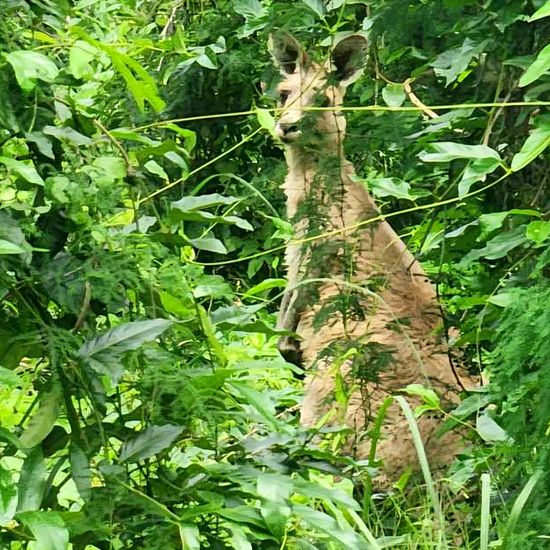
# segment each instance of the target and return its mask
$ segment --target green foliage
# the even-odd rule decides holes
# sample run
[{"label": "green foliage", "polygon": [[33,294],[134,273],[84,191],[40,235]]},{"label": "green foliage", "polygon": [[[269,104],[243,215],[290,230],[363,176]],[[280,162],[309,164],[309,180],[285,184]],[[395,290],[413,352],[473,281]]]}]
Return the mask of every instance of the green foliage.
[{"label": "green foliage", "polygon": [[[175,2],[17,0],[1,3],[0,54],[0,509],[1,548],[81,549],[102,548],[314,548],[425,547],[436,539],[450,547],[476,547],[488,541],[539,549],[547,533],[549,479],[543,467],[548,458],[548,317],[548,154],[550,123],[541,102],[549,100],[548,2],[447,0],[418,2],[268,1]],[[280,250],[289,234],[279,187],[285,171],[281,150],[269,135],[273,91],[277,78],[266,50],[267,34],[276,27],[294,32],[321,60],[331,39],[343,32],[364,30],[372,43],[366,74],[348,92],[348,107],[379,106],[379,111],[350,111],[346,151],[385,213],[433,275],[467,366],[490,370],[489,391],[469,396],[454,413],[454,421],[469,422],[474,413],[480,438],[449,475],[451,489],[475,494],[476,476],[491,467],[493,491],[515,500],[488,510],[486,481],[481,517],[474,502],[451,502],[441,511],[454,518],[444,531],[423,498],[404,491],[406,475],[384,501],[370,500],[369,468],[337,454],[346,432],[327,433],[319,441],[298,426],[295,411],[301,395],[295,367],[284,362],[275,350],[274,310],[281,285]],[[358,376],[371,381],[391,358],[391,350],[357,345],[337,352],[353,359]],[[340,309],[364,316],[364,299],[348,291],[326,307],[319,320]],[[304,207],[316,215],[309,236],[325,232],[329,212],[314,195]],[[407,389],[424,400],[417,413],[443,412],[427,389]],[[338,188],[323,182],[329,197],[337,198]],[[337,169],[334,158],[326,156],[326,173]],[[315,148],[323,136],[309,136]],[[303,124],[315,126],[313,113]],[[264,80],[268,99],[259,91]]]}]

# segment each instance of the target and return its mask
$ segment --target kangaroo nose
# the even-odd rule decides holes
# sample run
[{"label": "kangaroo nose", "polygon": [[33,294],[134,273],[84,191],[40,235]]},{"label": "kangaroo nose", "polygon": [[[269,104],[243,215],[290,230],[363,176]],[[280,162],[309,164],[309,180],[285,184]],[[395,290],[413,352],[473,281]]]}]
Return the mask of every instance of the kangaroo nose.
[{"label": "kangaroo nose", "polygon": [[280,129],[284,135],[289,134],[295,133],[299,131],[298,125],[294,123],[279,123],[279,125],[278,125]]}]

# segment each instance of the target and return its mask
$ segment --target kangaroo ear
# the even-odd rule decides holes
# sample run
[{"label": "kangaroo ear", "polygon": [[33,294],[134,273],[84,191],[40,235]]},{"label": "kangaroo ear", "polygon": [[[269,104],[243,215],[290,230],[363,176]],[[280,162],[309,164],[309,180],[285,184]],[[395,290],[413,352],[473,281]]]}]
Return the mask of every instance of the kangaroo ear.
[{"label": "kangaroo ear", "polygon": [[335,75],[340,83],[341,86],[346,87],[360,77],[366,60],[367,40],[364,36],[357,34],[346,37],[338,42],[334,47],[332,51],[331,57]]},{"label": "kangaroo ear", "polygon": [[274,34],[270,35],[268,43],[268,48],[275,62],[283,76],[293,74],[299,68],[305,66],[307,60],[307,56],[299,42],[292,35],[281,31]]}]

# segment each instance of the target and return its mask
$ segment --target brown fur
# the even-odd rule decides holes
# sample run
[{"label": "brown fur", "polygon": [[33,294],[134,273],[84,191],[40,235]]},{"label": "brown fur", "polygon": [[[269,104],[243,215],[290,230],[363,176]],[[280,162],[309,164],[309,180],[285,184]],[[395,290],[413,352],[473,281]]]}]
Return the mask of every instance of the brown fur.
[{"label": "brown fur", "polygon": [[[310,62],[298,43],[287,34],[272,38],[271,51],[284,77],[279,87],[284,107],[274,132],[285,142],[288,174],[283,186],[287,199],[288,216],[295,222],[295,240],[288,245],[285,258],[288,269],[288,286],[279,317],[279,326],[297,333],[301,338],[299,344],[283,338],[282,347],[287,349],[298,346],[303,363],[308,369],[300,420],[305,426],[313,426],[328,414],[328,423],[346,423],[359,435],[351,446],[357,458],[369,457],[370,440],[362,435],[370,428],[383,401],[412,383],[419,383],[436,391],[445,404],[457,403],[461,388],[441,341],[441,317],[434,290],[421,267],[389,224],[383,220],[354,229],[358,223],[378,216],[377,207],[362,183],[354,181],[354,170],[344,156],[342,142],[345,131],[345,118],[334,110],[316,112],[315,126],[320,138],[317,147],[304,141],[301,129],[306,107],[310,106],[321,96],[331,107],[341,105],[347,84],[359,75],[366,42],[362,36],[354,35],[343,40],[333,48],[331,61],[323,65]],[[393,480],[407,468],[417,463],[416,453],[407,424],[398,405],[394,403],[388,409],[376,455],[383,460],[383,473],[380,484]],[[391,350],[391,362],[379,374],[378,378],[356,385],[350,360],[339,359],[337,353],[326,353],[329,347],[346,341],[368,343],[376,349]],[[306,200],[326,201],[325,189],[329,184],[340,189],[337,200],[323,207],[330,218],[323,231],[332,233],[315,242],[333,243],[334,254],[320,258],[322,277],[314,261],[315,249],[299,241],[308,235],[313,220],[300,217],[300,208]],[[423,415],[418,422],[428,456],[433,467],[448,464],[458,448],[458,436],[448,433],[442,440],[435,436],[440,420]],[[331,298],[354,289],[362,298],[365,317],[348,318],[335,312],[320,326],[316,326],[315,317]],[[339,168],[327,174],[320,169],[323,159],[331,156],[338,159]],[[335,399],[336,379],[345,380],[350,398]],[[340,254],[344,240],[354,266],[344,270],[345,257]],[[308,301],[307,284],[316,284],[319,298]],[[369,289],[368,283],[378,279],[379,284]],[[318,279],[313,283],[307,283],[307,279]]]}]

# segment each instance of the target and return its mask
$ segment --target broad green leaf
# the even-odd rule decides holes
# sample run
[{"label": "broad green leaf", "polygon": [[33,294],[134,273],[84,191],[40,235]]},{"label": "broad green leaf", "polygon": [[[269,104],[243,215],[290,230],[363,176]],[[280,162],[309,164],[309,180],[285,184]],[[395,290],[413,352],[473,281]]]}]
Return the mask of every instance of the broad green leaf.
[{"label": "broad green leaf", "polygon": [[61,128],[53,126],[46,126],[42,129],[44,134],[53,136],[63,142],[66,142],[77,147],[82,146],[88,146],[92,144],[93,140],[70,127],[65,127]]},{"label": "broad green leaf", "polygon": [[275,126],[275,120],[270,111],[266,109],[256,108],[256,115],[259,123],[261,127],[268,131],[272,136],[275,136],[274,130]]},{"label": "broad green leaf", "polygon": [[26,511],[18,514],[17,517],[33,534],[37,542],[37,547],[41,550],[67,550],[69,547],[69,532],[65,526],[60,515],[54,512],[44,511]]},{"label": "broad green leaf", "polygon": [[9,171],[13,172],[27,181],[43,187],[44,182],[36,170],[32,161],[22,161],[4,157],[0,157],[0,163],[4,164],[7,167]]},{"label": "broad green leaf", "polygon": [[305,4],[316,13],[319,17],[323,17],[326,13],[326,9],[325,4],[322,0],[303,0],[301,1]]},{"label": "broad green leaf", "polygon": [[483,52],[487,41],[484,41],[479,43],[473,42],[470,38],[466,38],[460,47],[448,50],[438,55],[436,59],[429,64],[433,67],[437,76],[445,77],[447,86],[456,80],[460,81],[466,72],[472,59]]},{"label": "broad green leaf", "polygon": [[256,412],[263,422],[269,425],[273,430],[278,431],[281,429],[281,424],[276,417],[275,405],[269,393],[261,392],[254,388],[245,384],[232,382],[231,384],[244,399],[244,402],[249,410]]},{"label": "broad green leaf", "polygon": [[487,393],[473,393],[461,402],[455,409],[451,411],[451,415],[459,418],[464,420],[472,414],[477,411],[484,407],[490,402],[491,398]]},{"label": "broad green leaf", "polygon": [[182,546],[182,550],[200,550],[201,546],[199,536],[199,529],[194,525],[190,525],[178,524],[179,533]]},{"label": "broad green leaf", "polygon": [[90,62],[98,53],[97,49],[90,44],[82,40],[77,40],[71,48],[69,52],[69,71],[75,78],[80,79],[88,76],[92,74],[93,70],[90,66]]},{"label": "broad green leaf", "polygon": [[69,456],[71,469],[70,471],[78,491],[81,497],[84,501],[88,501],[91,495],[91,480],[92,478],[88,458],[82,449],[73,443],[70,448],[70,454]]},{"label": "broad green leaf", "polygon": [[386,104],[390,107],[398,107],[402,105],[405,100],[406,96],[403,84],[388,84],[382,91],[382,96]]},{"label": "broad green leaf", "polygon": [[219,239],[210,237],[205,237],[203,238],[187,239],[190,244],[195,248],[199,249],[220,254],[227,254],[227,250],[225,246]]},{"label": "broad green leaf", "polygon": [[500,155],[496,151],[485,145],[469,145],[452,142],[439,142],[430,144],[430,152],[424,151],[418,155],[421,160],[425,162],[447,162],[458,159],[493,159],[500,162]]},{"label": "broad green leaf", "polygon": [[259,473],[257,480],[257,494],[262,498],[269,501],[285,501],[290,498],[293,488],[293,482],[291,478],[286,476],[261,472]]},{"label": "broad green leaf", "polygon": [[92,166],[107,175],[113,180],[126,178],[127,173],[127,167],[124,159],[116,156],[101,156],[94,159]]},{"label": "broad green leaf", "polygon": [[167,448],[172,444],[182,431],[184,427],[168,424],[160,426],[151,426],[141,433],[134,439],[123,444],[120,454],[120,462],[136,462],[154,456]]},{"label": "broad green leaf", "polygon": [[332,517],[327,514],[306,506],[298,505],[294,505],[293,510],[294,514],[310,527],[315,530],[325,534],[331,539],[341,544],[348,549],[366,549],[370,547],[365,539],[358,534],[347,524],[341,525]]},{"label": "broad green leaf", "polygon": [[143,343],[153,341],[168,328],[173,324],[172,321],[165,319],[152,319],[154,320],[136,321],[122,324],[114,328],[99,336],[93,338],[84,343],[79,352],[80,357],[85,359],[107,353],[118,355],[129,350],[134,350],[140,347]]},{"label": "broad green leaf", "polygon": [[144,166],[147,171],[153,174],[158,176],[165,181],[169,181],[169,178],[164,169],[157,162],[153,160],[149,160]]},{"label": "broad green leaf", "polygon": [[24,461],[18,483],[18,499],[17,512],[38,510],[41,507],[45,482],[46,467],[41,449],[38,445],[30,451]]},{"label": "broad green leaf", "polygon": [[471,262],[480,258],[493,259],[497,259],[502,258],[508,254],[513,249],[526,243],[527,241],[525,234],[525,226],[521,226],[513,230],[501,233],[487,242],[484,248],[472,250],[459,262],[461,266],[466,266],[471,264]]},{"label": "broad green leaf", "polygon": [[42,53],[26,50],[17,50],[10,53],[3,54],[14,70],[16,78],[21,88],[25,91],[30,91],[34,89],[37,79],[50,83],[54,81],[57,76],[59,71],[55,63]]},{"label": "broad green leaf", "polygon": [[7,470],[0,465],[0,526],[5,526],[13,517],[16,511],[17,505],[17,489],[14,483],[11,472]]},{"label": "broad green leaf", "polygon": [[234,523],[227,522],[226,525],[227,529],[231,532],[229,539],[231,545],[230,547],[235,550],[253,550],[253,547],[248,538],[246,533],[250,531],[247,527]]},{"label": "broad green leaf", "polygon": [[284,288],[287,283],[286,279],[265,279],[265,280],[251,288],[246,292],[245,296],[253,296],[264,292],[273,288]]},{"label": "broad green leaf", "polygon": [[519,81],[519,86],[524,87],[538,79],[550,69],[550,44],[548,44],[538,55],[534,62],[530,65],[522,76]]},{"label": "broad green leaf", "polygon": [[410,190],[410,183],[394,178],[387,178],[383,177],[381,178],[376,178],[370,181],[370,186],[374,195],[378,197],[386,197],[391,196],[399,199],[414,200],[418,198],[412,194]]},{"label": "broad green leaf", "polygon": [[494,158],[482,158],[469,163],[465,170],[462,178],[458,186],[458,197],[464,197],[469,192],[472,185],[478,181],[483,181],[487,175],[491,173],[499,167],[500,161]]},{"label": "broad green leaf", "polygon": [[12,255],[23,254],[27,252],[26,250],[15,244],[9,241],[0,238],[0,255]]},{"label": "broad green leaf", "polygon": [[514,303],[514,299],[515,295],[512,293],[503,292],[492,296],[487,299],[487,302],[491,303],[500,307],[508,307]]},{"label": "broad green leaf", "polygon": [[495,420],[491,418],[488,414],[480,414],[476,421],[476,430],[482,439],[487,442],[501,442],[510,441],[510,438],[504,429],[497,424]]},{"label": "broad green leaf", "polygon": [[288,521],[291,515],[291,508],[287,505],[281,502],[272,501],[268,501],[261,504],[260,511],[269,529],[275,537],[280,537],[284,535]]},{"label": "broad green leaf", "polygon": [[512,159],[511,168],[514,171],[519,171],[529,164],[543,152],[550,144],[550,123],[546,123],[535,129],[526,140],[521,149]]},{"label": "broad green leaf", "polygon": [[317,498],[325,500],[328,502],[338,503],[352,510],[359,510],[360,506],[352,496],[341,489],[334,487],[325,487],[316,482],[306,480],[300,477],[294,480],[294,488],[295,492],[304,496],[311,498]]},{"label": "broad green leaf", "polygon": [[19,438],[21,448],[31,448],[42,442],[52,430],[59,415],[59,390],[55,389],[41,396],[37,410],[33,414],[27,426]]},{"label": "broad green leaf", "polygon": [[266,7],[263,7],[259,0],[234,0],[233,4],[233,8],[235,12],[241,15],[247,19],[252,19],[259,18],[267,14]]},{"label": "broad green leaf", "polygon": [[540,7],[530,18],[529,21],[535,21],[541,19],[545,17],[550,16],[550,0],[547,0],[545,4]]},{"label": "broad green leaf", "polygon": [[[9,387],[15,386],[22,385],[23,382],[17,374],[11,370],[4,367],[0,366],[0,386],[11,386]],[[0,245],[1,248],[1,242]]]},{"label": "broad green leaf", "polygon": [[410,384],[405,387],[403,391],[410,395],[415,395],[422,398],[423,402],[428,405],[434,410],[439,410],[441,407],[439,398],[434,390],[425,387],[420,384]]},{"label": "broad green leaf", "polygon": [[171,203],[171,208],[175,208],[183,212],[195,211],[223,204],[226,205],[231,205],[240,200],[239,198],[230,196],[223,196],[219,194],[209,194],[211,195],[191,196],[183,197],[182,199]]},{"label": "broad green leaf", "polygon": [[528,224],[526,231],[526,237],[533,242],[538,245],[542,243],[550,238],[550,221],[536,220]]}]

